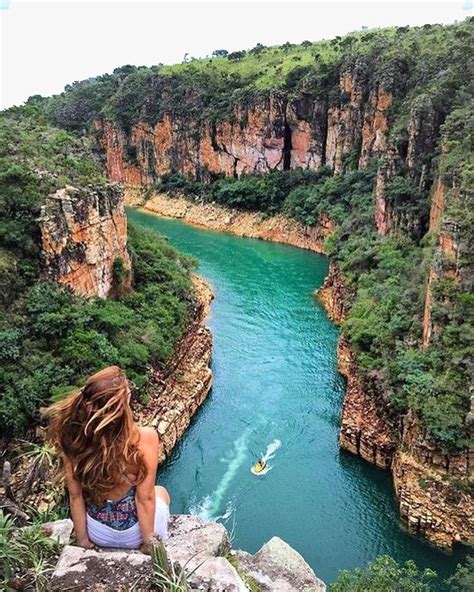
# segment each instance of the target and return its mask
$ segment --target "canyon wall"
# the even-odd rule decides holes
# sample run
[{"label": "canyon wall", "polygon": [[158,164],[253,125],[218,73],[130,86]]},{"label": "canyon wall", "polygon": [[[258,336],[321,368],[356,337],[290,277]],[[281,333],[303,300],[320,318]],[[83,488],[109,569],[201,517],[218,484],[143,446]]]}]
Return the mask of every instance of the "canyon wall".
[{"label": "canyon wall", "polygon": [[348,159],[362,167],[366,166],[371,158],[382,155],[387,150],[388,112],[393,100],[392,94],[380,83],[371,81],[366,72],[355,67],[339,75],[339,95],[332,102],[306,93],[302,98],[290,99],[282,93],[274,92],[263,93],[246,102],[235,105],[232,114],[220,121],[210,121],[204,117],[195,119],[166,113],[154,124],[139,119],[126,131],[108,121],[97,120],[95,124],[97,135],[105,153],[107,171],[112,180],[132,185],[153,184],[165,173],[174,172],[205,179],[214,174],[223,174],[237,177],[244,173],[291,169],[299,167],[314,169],[327,164],[336,171],[345,170]]},{"label": "canyon wall", "polygon": [[[470,488],[470,480],[474,467],[472,451],[466,449],[458,454],[446,454],[433,442],[421,428],[416,414],[410,412],[402,417],[392,412],[383,386],[376,376],[360,376],[356,356],[351,350],[348,337],[342,332],[338,346],[338,363],[340,372],[348,379],[342,411],[340,434],[340,447],[382,468],[391,470],[400,513],[411,532],[422,535],[435,544],[448,547],[457,542],[468,543],[474,539],[474,502]],[[320,299],[334,322],[341,323],[347,313],[351,292],[345,284],[344,279],[336,264],[332,263],[329,274],[319,292]]]},{"label": "canyon wall", "polygon": [[209,285],[200,276],[194,275],[193,280],[194,291],[197,298],[197,305],[193,322],[191,323],[181,341],[176,347],[164,370],[154,370],[146,403],[137,403],[134,408],[135,413],[141,423],[155,427],[160,437],[162,445],[160,463],[168,456],[184,434],[194,415],[206,398],[212,386],[212,373],[210,367],[212,352],[212,335],[209,328],[203,322],[208,313],[210,304],[214,296]]},{"label": "canyon wall", "polygon": [[125,284],[130,283],[130,259],[127,249],[127,224],[121,188],[112,185],[104,188],[78,190],[69,186],[48,196],[42,208],[39,223],[41,238],[41,256],[45,276],[67,286],[80,295],[105,297],[112,291],[114,283],[114,263],[121,259]]}]

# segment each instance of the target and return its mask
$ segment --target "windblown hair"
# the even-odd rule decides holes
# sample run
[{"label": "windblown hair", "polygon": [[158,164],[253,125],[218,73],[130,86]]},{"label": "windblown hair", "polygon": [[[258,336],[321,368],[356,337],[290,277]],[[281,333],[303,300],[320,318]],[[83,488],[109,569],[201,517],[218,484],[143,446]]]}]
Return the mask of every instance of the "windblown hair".
[{"label": "windblown hair", "polygon": [[147,471],[143,457],[138,448],[139,432],[132,415],[128,400],[129,391],[128,382],[123,371],[118,366],[111,366],[96,373],[87,380],[83,388],[46,409],[45,414],[50,417],[48,439],[62,456],[67,458],[71,463],[74,477],[82,487],[84,498],[94,504],[101,505],[107,498],[107,493],[115,487],[125,473],[136,475],[135,484],[139,483],[145,478]]}]

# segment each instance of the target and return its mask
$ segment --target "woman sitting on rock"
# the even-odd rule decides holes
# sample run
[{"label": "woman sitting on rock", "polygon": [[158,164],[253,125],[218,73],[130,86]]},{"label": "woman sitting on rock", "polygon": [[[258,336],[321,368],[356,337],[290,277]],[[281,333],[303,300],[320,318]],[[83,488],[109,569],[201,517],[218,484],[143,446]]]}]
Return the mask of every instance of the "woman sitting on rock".
[{"label": "woman sitting on rock", "polygon": [[70,506],[77,542],[81,547],[90,548],[95,544],[103,547],[140,548],[147,553],[151,535],[155,533],[165,540],[167,534],[167,524],[169,516],[169,495],[163,487],[155,486],[160,446],[158,435],[153,428],[139,426],[134,422],[130,404],[131,388],[123,371],[118,366],[111,366],[100,371],[89,378],[82,389],[47,409],[46,413],[50,418],[48,437],[61,455],[69,494]]}]

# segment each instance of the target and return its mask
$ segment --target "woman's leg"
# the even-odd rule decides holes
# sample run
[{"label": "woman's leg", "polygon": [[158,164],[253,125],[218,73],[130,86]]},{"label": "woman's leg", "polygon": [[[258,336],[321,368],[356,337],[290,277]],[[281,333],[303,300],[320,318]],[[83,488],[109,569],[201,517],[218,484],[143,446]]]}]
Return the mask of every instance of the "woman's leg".
[{"label": "woman's leg", "polygon": [[155,485],[155,495],[162,499],[163,499],[168,506],[170,503],[170,497],[168,491],[162,486],[157,485],[156,487]]},{"label": "woman's leg", "polygon": [[155,492],[156,498],[154,527],[155,533],[159,535],[162,540],[166,540],[168,533],[168,521],[170,513],[169,509],[170,497],[166,489],[161,486],[155,486]]}]

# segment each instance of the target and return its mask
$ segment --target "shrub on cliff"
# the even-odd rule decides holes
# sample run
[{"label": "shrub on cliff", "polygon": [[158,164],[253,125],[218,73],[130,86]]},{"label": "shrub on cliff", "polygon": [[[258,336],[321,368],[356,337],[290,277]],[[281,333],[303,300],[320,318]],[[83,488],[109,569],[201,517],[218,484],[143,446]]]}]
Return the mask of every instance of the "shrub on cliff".
[{"label": "shrub on cliff", "polygon": [[457,568],[452,577],[448,579],[447,583],[449,587],[450,592],[471,592],[474,588],[474,557],[467,557],[465,564],[458,564]]},{"label": "shrub on cliff", "polygon": [[358,568],[352,571],[345,570],[341,571],[336,582],[330,586],[330,592],[431,592],[432,584],[436,578],[436,573],[428,569],[421,571],[413,561],[407,561],[402,566],[389,556],[385,555],[377,558],[365,569]]},{"label": "shrub on cliff", "polygon": [[0,586],[2,590],[34,590],[39,592],[48,589],[49,578],[55,563],[59,546],[54,540],[48,537],[42,532],[40,524],[32,525],[18,530],[11,518],[7,516],[0,509]]}]

